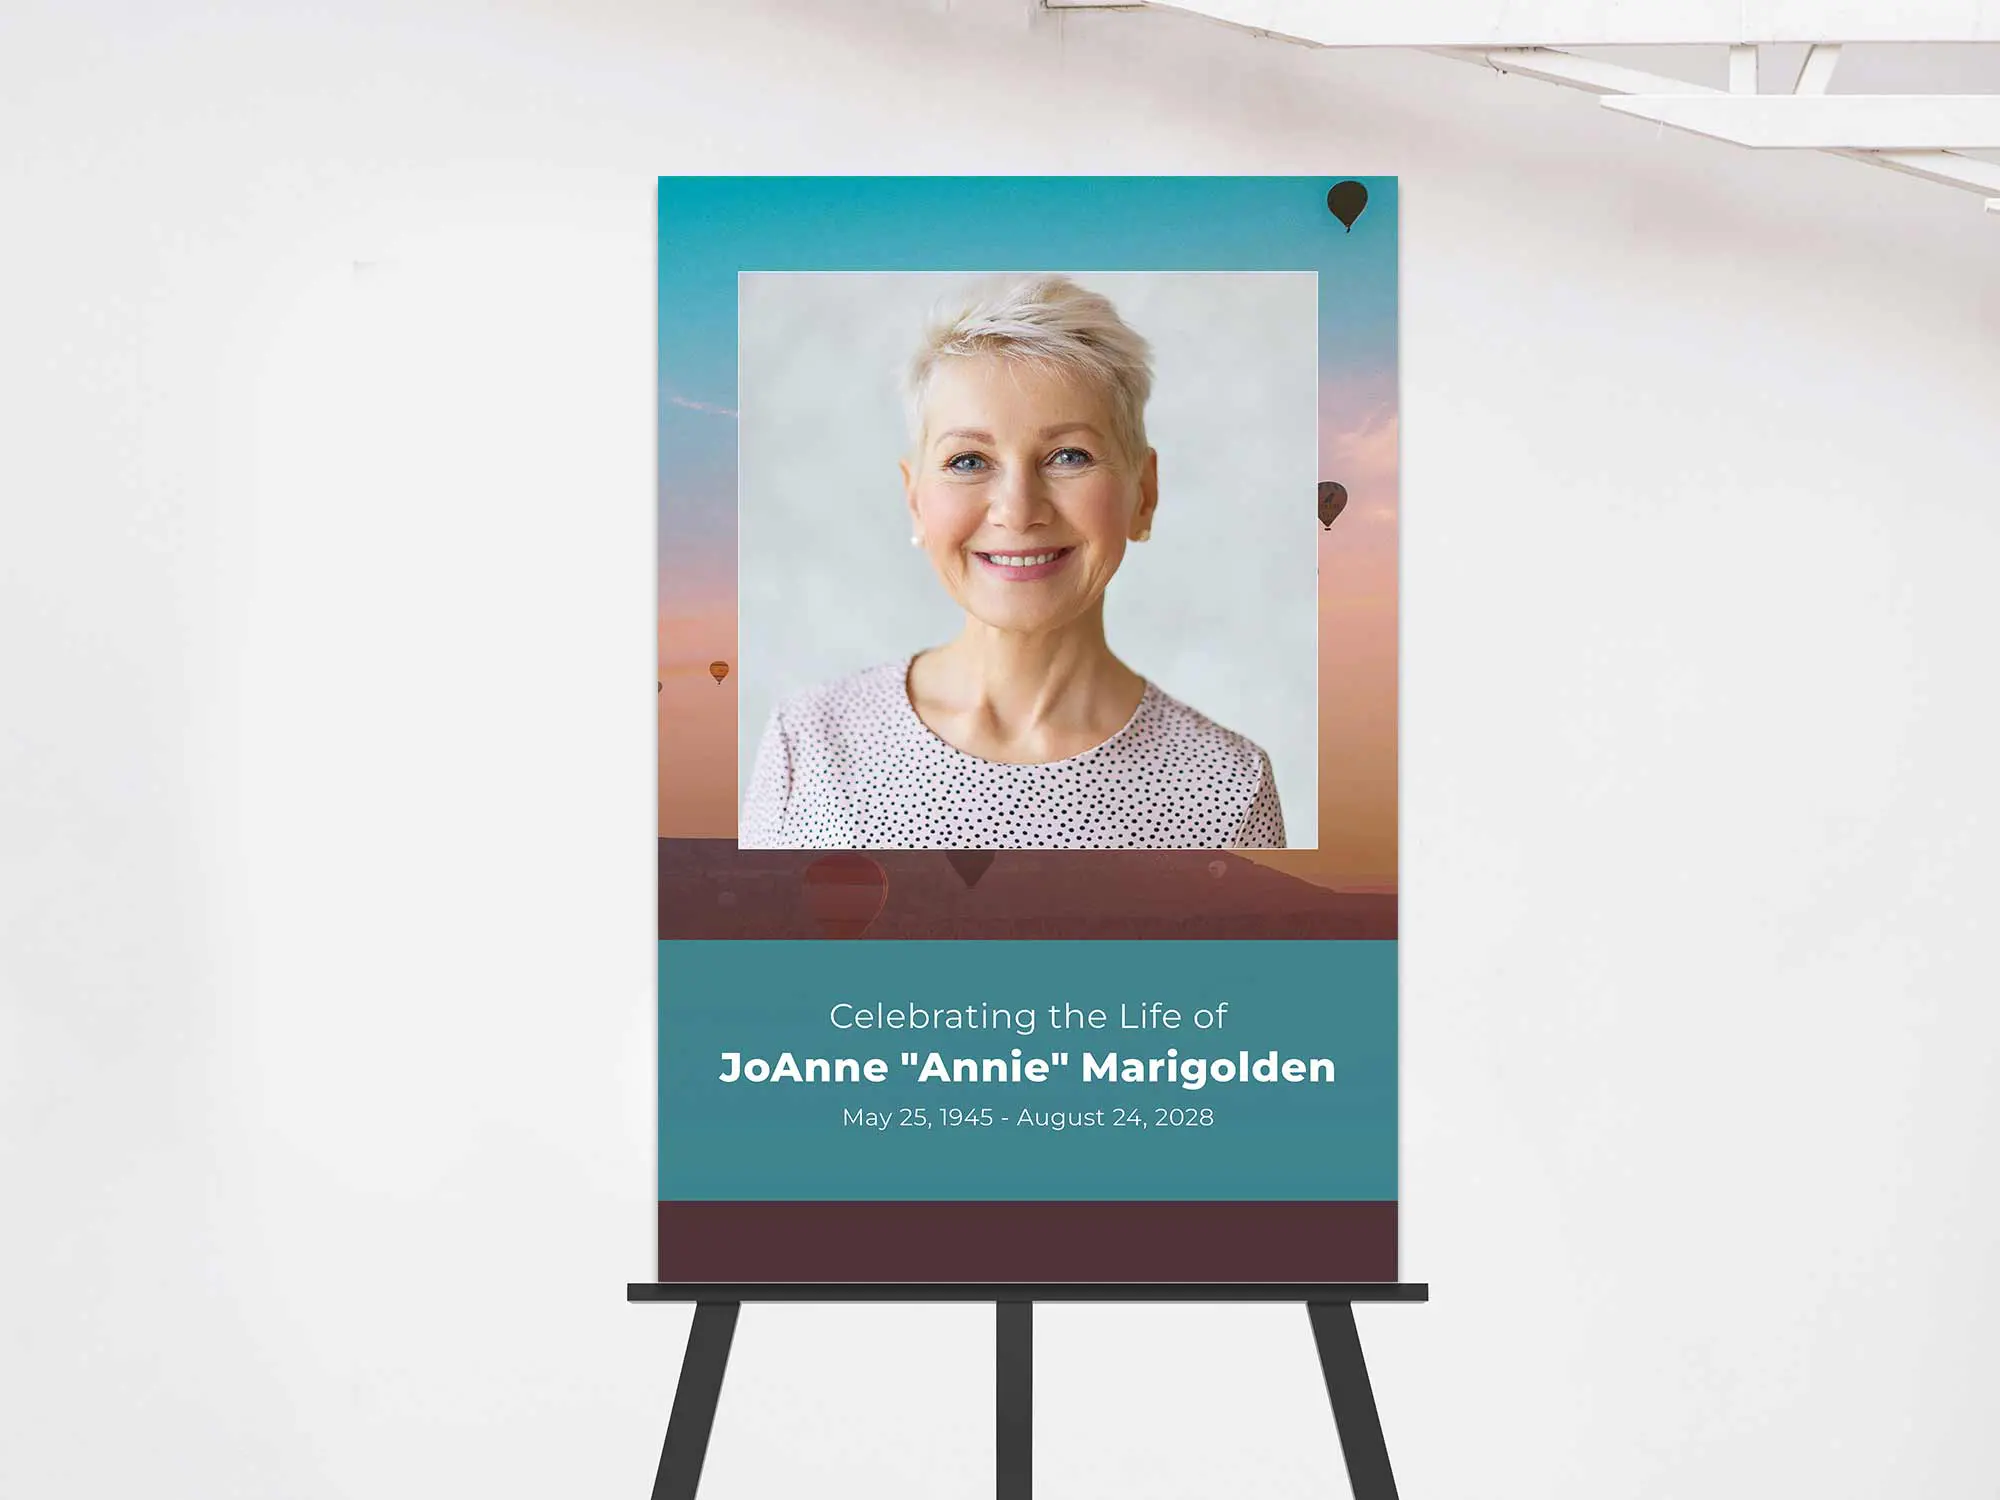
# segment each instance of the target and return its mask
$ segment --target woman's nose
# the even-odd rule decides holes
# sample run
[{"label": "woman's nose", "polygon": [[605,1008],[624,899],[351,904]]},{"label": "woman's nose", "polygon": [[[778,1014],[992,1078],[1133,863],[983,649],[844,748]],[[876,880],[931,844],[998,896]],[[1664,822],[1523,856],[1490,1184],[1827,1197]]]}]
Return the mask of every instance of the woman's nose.
[{"label": "woman's nose", "polygon": [[1011,466],[993,487],[989,498],[989,517],[996,523],[1012,528],[1023,528],[1045,518],[1049,504],[1042,477],[1032,464]]}]

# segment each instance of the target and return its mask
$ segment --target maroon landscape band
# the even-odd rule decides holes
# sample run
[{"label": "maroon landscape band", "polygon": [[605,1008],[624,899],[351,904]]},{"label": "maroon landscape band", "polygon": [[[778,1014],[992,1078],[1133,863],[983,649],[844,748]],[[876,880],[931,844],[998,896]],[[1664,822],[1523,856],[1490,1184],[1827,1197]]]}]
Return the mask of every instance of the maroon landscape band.
[{"label": "maroon landscape band", "polygon": [[658,1279],[664,1282],[1031,1282],[1035,1281],[1288,1282],[1393,1281],[1397,1278],[1397,1203],[1390,1201],[702,1201],[660,1202]]}]

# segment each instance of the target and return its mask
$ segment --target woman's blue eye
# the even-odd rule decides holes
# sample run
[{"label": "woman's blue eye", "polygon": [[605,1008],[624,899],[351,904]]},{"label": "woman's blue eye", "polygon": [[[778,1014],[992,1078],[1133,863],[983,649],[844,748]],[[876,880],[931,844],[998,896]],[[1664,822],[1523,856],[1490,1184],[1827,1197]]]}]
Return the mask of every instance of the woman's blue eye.
[{"label": "woman's blue eye", "polygon": [[[948,472],[964,474],[977,471],[964,466],[969,460],[984,467],[986,460],[980,455],[968,452],[957,455],[947,460],[943,467]],[[1063,467],[1081,467],[1094,461],[1088,451],[1074,447],[1067,447],[1050,456],[1052,461],[1065,455],[1075,455],[1075,461],[1059,465]]]}]

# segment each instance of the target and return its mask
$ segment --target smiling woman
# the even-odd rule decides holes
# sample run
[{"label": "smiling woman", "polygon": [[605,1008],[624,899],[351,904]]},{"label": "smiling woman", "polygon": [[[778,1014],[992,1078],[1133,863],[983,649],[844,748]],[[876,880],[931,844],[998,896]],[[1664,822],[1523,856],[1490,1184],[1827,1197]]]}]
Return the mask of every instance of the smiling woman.
[{"label": "smiling woman", "polygon": [[1157,451],[1147,444],[1144,415],[1153,382],[1150,347],[1105,298],[1060,275],[1044,274],[987,281],[936,307],[905,375],[909,446],[900,466],[912,537],[964,619],[956,638],[788,697],[772,711],[760,741],[738,831],[740,848],[1173,849],[1284,847],[1284,824],[1267,752],[1151,683],[1114,654],[1105,634],[1104,595],[1132,546],[1149,540],[1160,497]]}]

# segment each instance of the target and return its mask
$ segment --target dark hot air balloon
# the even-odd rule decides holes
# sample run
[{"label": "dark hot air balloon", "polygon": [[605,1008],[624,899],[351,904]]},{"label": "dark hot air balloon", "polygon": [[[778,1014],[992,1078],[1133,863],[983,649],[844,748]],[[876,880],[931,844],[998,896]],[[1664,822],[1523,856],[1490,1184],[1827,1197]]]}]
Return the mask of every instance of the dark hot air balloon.
[{"label": "dark hot air balloon", "polygon": [[1343,223],[1349,233],[1367,204],[1368,194],[1366,187],[1358,181],[1347,180],[1334,185],[1327,194],[1327,205],[1330,212]]},{"label": "dark hot air balloon", "polygon": [[710,674],[719,686],[729,674],[730,668],[726,661],[717,660],[710,663],[708,669]]},{"label": "dark hot air balloon", "polygon": [[810,863],[803,872],[803,892],[807,911],[825,938],[859,938],[881,912],[886,900],[887,875],[874,860],[857,853],[844,852],[826,855]]},{"label": "dark hot air balloon", "polygon": [[1340,483],[1323,481],[1318,484],[1317,514],[1323,529],[1329,528],[1344,510],[1348,500],[1347,490]]},{"label": "dark hot air balloon", "polygon": [[974,887],[993,862],[995,855],[990,851],[952,851],[946,857],[968,889]]}]

